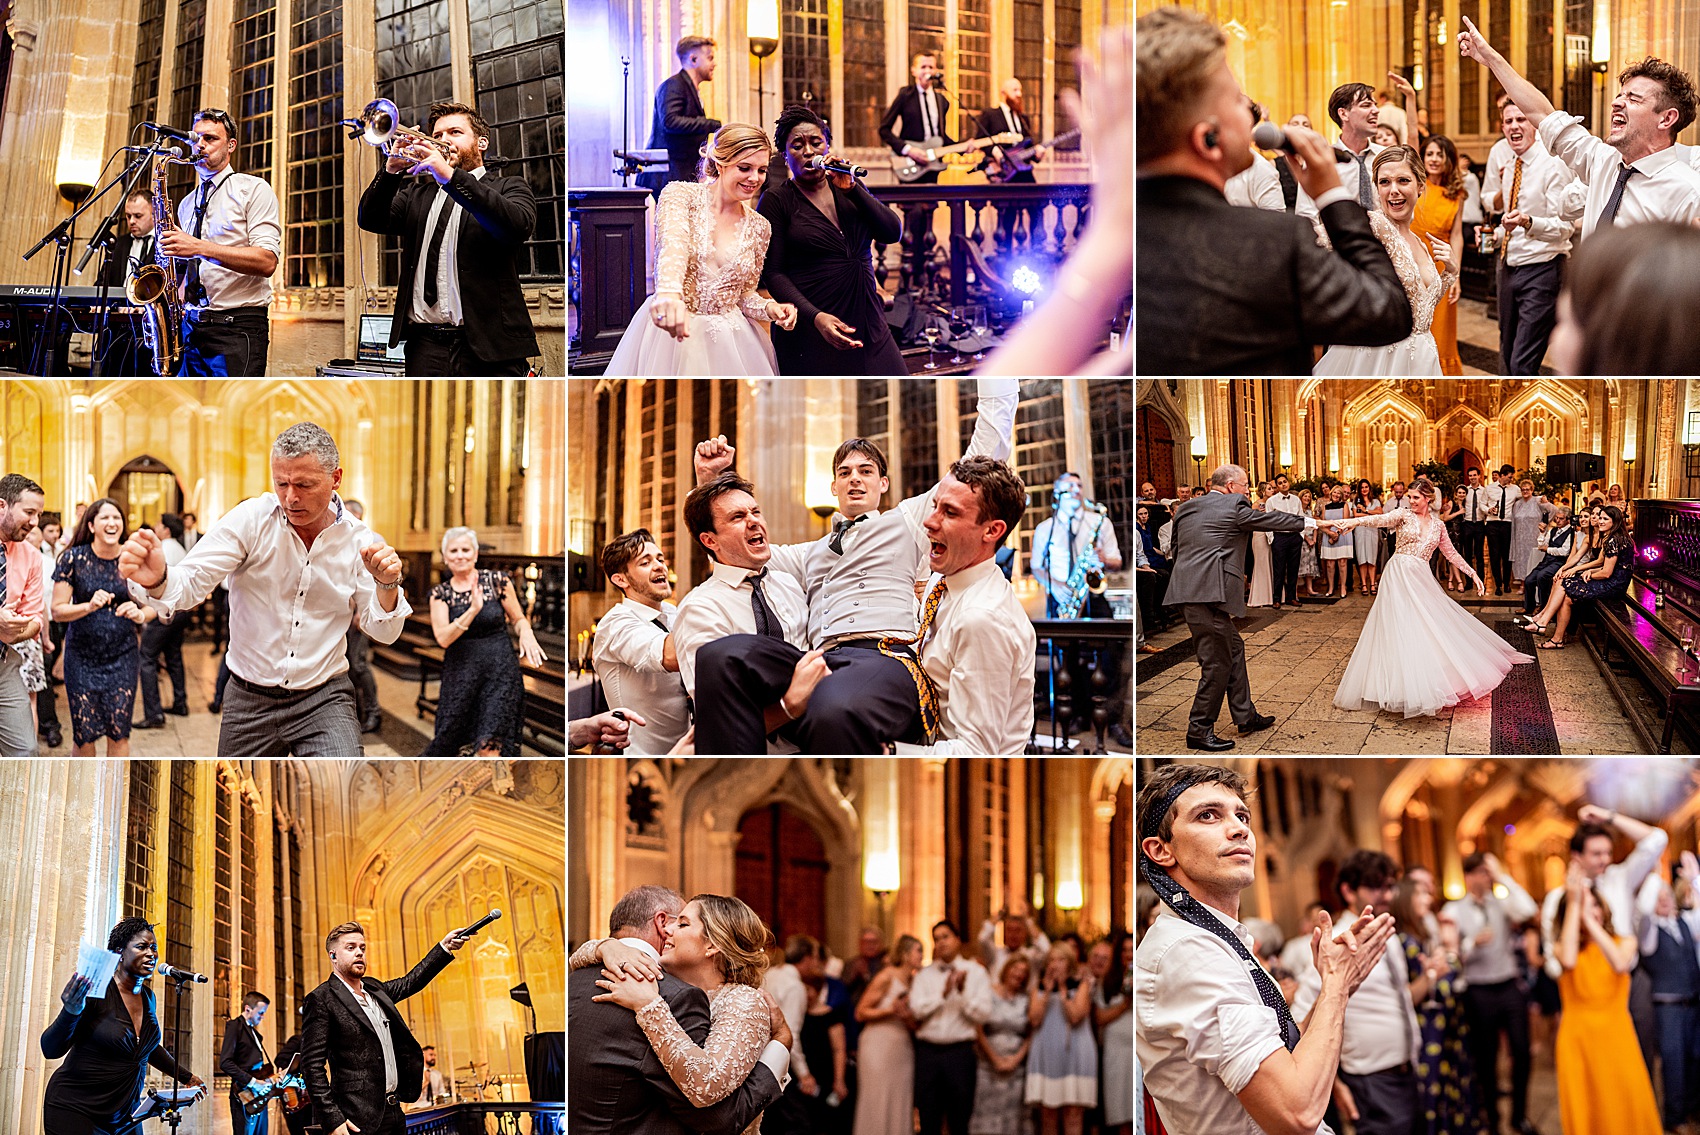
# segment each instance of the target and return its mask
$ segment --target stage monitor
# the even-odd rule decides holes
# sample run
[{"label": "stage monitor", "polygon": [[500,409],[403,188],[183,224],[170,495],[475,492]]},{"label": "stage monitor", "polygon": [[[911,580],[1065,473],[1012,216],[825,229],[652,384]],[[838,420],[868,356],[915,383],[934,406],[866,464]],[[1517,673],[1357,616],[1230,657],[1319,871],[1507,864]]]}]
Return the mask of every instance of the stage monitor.
[{"label": "stage monitor", "polygon": [[385,315],[361,314],[357,359],[363,362],[391,362],[402,365],[405,361],[403,345],[392,348],[388,346],[393,316]]},{"label": "stage monitor", "polygon": [[1546,477],[1549,484],[1577,484],[1602,478],[1604,474],[1604,460],[1601,455],[1585,453],[1552,454],[1547,460]]}]

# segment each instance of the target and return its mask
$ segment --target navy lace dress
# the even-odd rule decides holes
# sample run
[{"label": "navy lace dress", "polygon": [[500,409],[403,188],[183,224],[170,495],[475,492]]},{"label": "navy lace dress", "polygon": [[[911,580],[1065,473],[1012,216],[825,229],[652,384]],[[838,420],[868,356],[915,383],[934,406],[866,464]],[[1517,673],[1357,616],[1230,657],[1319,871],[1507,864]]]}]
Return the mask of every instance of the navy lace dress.
[{"label": "navy lace dress", "polygon": [[[434,738],[423,757],[454,757],[468,744],[477,749],[499,748],[503,758],[519,757],[523,687],[517,654],[509,636],[502,603],[511,583],[502,572],[479,571],[476,576],[484,594],[483,606],[466,631],[445,650]],[[457,592],[447,580],[432,590],[431,598],[445,602],[450,620],[460,618],[470,606],[470,593]]]},{"label": "navy lace dress", "polygon": [[1627,534],[1609,534],[1601,554],[1606,559],[1617,557],[1612,574],[1604,580],[1572,576],[1564,580],[1563,587],[1573,601],[1596,600],[1608,600],[1625,596],[1629,584],[1636,556],[1636,545]]},{"label": "navy lace dress", "polygon": [[107,560],[95,554],[91,545],[83,544],[68,549],[57,559],[53,581],[70,583],[72,603],[88,602],[97,591],[105,590],[115,597],[112,603],[66,625],[64,648],[64,673],[75,745],[92,745],[98,738],[123,739],[130,737],[140,658],[137,625],[113,613],[115,608],[127,599],[129,589],[118,572],[118,558]]}]

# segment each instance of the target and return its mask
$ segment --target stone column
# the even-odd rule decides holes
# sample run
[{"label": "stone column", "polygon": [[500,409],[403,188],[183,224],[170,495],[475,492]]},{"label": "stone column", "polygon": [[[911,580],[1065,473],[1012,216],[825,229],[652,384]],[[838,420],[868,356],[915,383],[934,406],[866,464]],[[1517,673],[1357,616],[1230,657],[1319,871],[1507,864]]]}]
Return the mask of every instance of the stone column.
[{"label": "stone column", "polygon": [[904,834],[901,853],[905,864],[905,890],[899,892],[892,921],[893,936],[908,932],[923,940],[930,956],[929,927],[945,916],[944,809],[944,758],[925,757],[920,760],[899,762],[898,780],[902,787],[900,804]]}]

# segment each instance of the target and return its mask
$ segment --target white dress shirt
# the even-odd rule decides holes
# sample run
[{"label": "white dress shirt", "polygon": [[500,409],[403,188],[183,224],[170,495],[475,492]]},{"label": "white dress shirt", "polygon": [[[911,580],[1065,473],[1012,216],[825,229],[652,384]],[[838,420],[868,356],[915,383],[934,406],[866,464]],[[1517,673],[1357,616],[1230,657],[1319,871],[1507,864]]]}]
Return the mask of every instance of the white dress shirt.
[{"label": "white dress shirt", "polygon": [[[1506,265],[1516,267],[1547,262],[1571,251],[1573,234],[1586,209],[1588,187],[1573,175],[1569,167],[1549,152],[1537,137],[1522,156],[1523,168],[1518,190],[1517,210],[1530,216],[1530,226],[1511,230],[1504,258]],[[1508,212],[1517,154],[1502,138],[1490,154],[1483,192],[1483,201],[1495,212]],[[1503,240],[1505,227],[1499,226]]]},{"label": "white dress shirt", "polygon": [[[1700,219],[1700,175],[1673,146],[1629,163],[1637,170],[1625,185],[1615,223],[1620,225],[1658,219],[1689,225]],[[1587,202],[1580,235],[1586,240],[1601,220],[1617,182],[1623,158],[1617,149],[1588,133],[1580,117],[1554,112],[1543,119],[1537,131],[1538,138],[1587,185]]]},{"label": "white dress shirt", "polygon": [[809,999],[809,991],[794,964],[787,963],[767,971],[763,978],[763,989],[772,995],[779,1005],[794,1039],[789,1054],[790,1073],[800,1078],[811,1075],[802,1044],[803,1026]]},{"label": "white dress shirt", "polygon": [[375,1033],[380,1041],[384,1062],[386,1094],[394,1093],[398,1085],[397,1062],[388,1017],[375,997],[363,988],[358,989],[338,974],[338,979],[342,981],[370,1022]]},{"label": "white dress shirt", "polygon": [[[898,754],[971,755],[1021,755],[1032,731],[1036,634],[1011,585],[993,559],[988,559],[945,578],[949,585],[920,648],[920,662],[937,687],[941,740],[929,747],[897,743]],[[936,576],[927,590],[938,585]]]},{"label": "white dress shirt", "polygon": [[[1068,525],[1057,524],[1055,515],[1041,520],[1034,532],[1028,570],[1035,580],[1061,603],[1068,599],[1067,583],[1071,574],[1071,567],[1092,543],[1093,535],[1097,530],[1096,551],[1101,561],[1122,558],[1112,522],[1105,516],[1081,512],[1076,514]],[[1072,560],[1070,534],[1072,530]]]},{"label": "white dress shirt", "polygon": [[157,598],[130,581],[129,596],[166,617],[201,603],[221,581],[229,580],[230,634],[228,661],[232,673],[254,684],[298,690],[313,689],[347,671],[346,636],[351,619],[368,637],[385,644],[396,642],[412,609],[403,592],[398,591],[395,610],[387,612],[379,605],[377,586],[360,557],[360,550],[382,540],[333,495],[334,521],[316,536],[310,551],[291,526],[272,492],[238,503],[169,573]]},{"label": "white dress shirt", "polygon": [[[988,1020],[994,1008],[990,978],[982,964],[959,956],[949,963],[936,960],[916,973],[910,985],[909,1002],[912,1013],[920,1023],[915,1035],[916,1040],[941,1045],[975,1041],[976,1027]],[[967,974],[962,989],[945,993],[946,977],[955,970]]]},{"label": "white dress shirt", "polygon": [[1648,876],[1637,893],[1636,908],[1640,955],[1647,956],[1657,952],[1660,931],[1668,933],[1674,942],[1681,943],[1681,938],[1677,923],[1679,918],[1688,924],[1690,934],[1694,941],[1698,960],[1700,960],[1700,909],[1679,909],[1676,915],[1661,918],[1655,914],[1656,905],[1664,884],[1663,878],[1657,874]]},{"label": "white dress shirt", "polygon": [[[464,324],[464,312],[459,284],[458,263],[458,239],[468,211],[439,186],[427,216],[424,232],[426,245],[420,252],[419,263],[414,275],[411,303],[411,319],[418,323],[459,326]],[[424,288],[430,240],[441,213],[446,207],[452,211],[444,233],[437,275],[437,301],[435,305],[426,305]],[[482,179],[488,168],[482,164],[469,173],[476,179]]]},{"label": "white dress shirt", "polygon": [[[277,195],[264,179],[227,168],[214,176],[200,238],[221,245],[265,248],[281,258],[282,236]],[[271,277],[245,274],[202,259],[198,277],[207,295],[207,308],[221,310],[269,304],[273,293]],[[201,187],[200,182],[177,205],[178,226],[187,233],[194,234],[194,214]],[[178,266],[179,280],[186,268],[185,261]]]},{"label": "white dress shirt", "polygon": [[1460,213],[1460,218],[1464,225],[1483,223],[1484,219],[1481,184],[1476,174],[1472,171],[1464,174],[1465,200]]},{"label": "white dress shirt", "polygon": [[[1390,938],[1382,960],[1350,997],[1345,1011],[1340,1070],[1355,1075],[1367,1075],[1392,1069],[1417,1059],[1420,1049],[1420,1027],[1410,995],[1407,960],[1399,938]],[[1291,1008],[1293,1018],[1302,1025],[1314,1007],[1321,991],[1321,973],[1314,969],[1303,976]],[[1350,911],[1335,915],[1333,937],[1338,938],[1347,932],[1355,917]]]},{"label": "white dress shirt", "polygon": [[1508,502],[1520,496],[1520,489],[1515,485],[1505,485],[1496,481],[1482,489],[1481,500],[1485,508],[1493,508],[1492,514],[1484,516],[1486,521],[1509,523]]},{"label": "white dress shirt", "polygon": [[1311,944],[1311,936],[1307,934],[1294,937],[1286,942],[1279,956],[1279,963],[1299,980],[1308,972],[1315,969],[1315,961]]},{"label": "white dress shirt", "polygon": [[1271,495],[1265,502],[1265,510],[1269,512],[1280,512],[1303,517],[1306,515],[1301,501],[1298,495],[1291,492],[1281,493],[1277,492]]},{"label": "white dress shirt", "polygon": [[187,550],[175,537],[168,537],[160,542],[162,551],[168,567],[175,566],[187,555]]},{"label": "white dress shirt", "polygon": [[1252,164],[1246,169],[1228,179],[1223,188],[1224,195],[1230,204],[1243,207],[1255,207],[1273,211],[1285,211],[1285,201],[1277,171],[1273,163],[1255,150],[1252,155]]},{"label": "white dress shirt", "polygon": [[[1622,862],[1611,864],[1594,881],[1595,891],[1611,910],[1611,933],[1620,938],[1635,936],[1635,901],[1637,892],[1649,875],[1656,869],[1668,843],[1668,834],[1660,828],[1653,828]],[[1562,926],[1554,922],[1559,899],[1564,895],[1564,887],[1552,889],[1544,898],[1541,909],[1541,924],[1546,973],[1556,981],[1563,974],[1563,967],[1557,955],[1558,939]]]},{"label": "white dress shirt", "polygon": [[[1358,202],[1360,172],[1368,170],[1373,164],[1374,157],[1386,148],[1374,143],[1368,143],[1364,165],[1360,167],[1357,161],[1337,161],[1337,169],[1342,185],[1336,190],[1325,191],[1322,198],[1313,201],[1302,186],[1298,187],[1295,205],[1296,215],[1313,218],[1318,216],[1321,209],[1339,198]],[[1372,201],[1379,201],[1372,187],[1370,194]],[[1339,142],[1337,146],[1344,151],[1344,142]]]},{"label": "white dress shirt", "polygon": [[[1508,895],[1503,901],[1490,890],[1480,901],[1470,895],[1447,903],[1442,912],[1454,919],[1460,933],[1463,976],[1471,986],[1492,985],[1515,979],[1519,971],[1516,957],[1521,942],[1513,930],[1516,925],[1535,917],[1539,909],[1530,895],[1510,875],[1495,875],[1495,882],[1505,885]],[[1474,940],[1483,929],[1491,929],[1494,935],[1487,943],[1476,947]]]},{"label": "white dress shirt", "polygon": [[[709,577],[691,590],[679,605],[673,632],[681,678],[687,691],[695,695],[695,654],[704,644],[733,634],[758,634],[752,602],[753,590],[748,580],[752,571],[716,561]],[[803,591],[795,578],[787,573],[769,570],[762,582],[763,594],[771,611],[779,621],[787,642],[806,651],[808,614]]]},{"label": "white dress shirt", "polygon": [[649,723],[647,727],[631,725],[629,754],[657,755],[667,753],[688,728],[685,692],[679,675],[663,668],[663,655],[667,632],[654,621],[661,618],[668,626],[677,626],[678,606],[664,601],[659,610],[626,597],[597,620],[592,658],[609,706],[633,709]]},{"label": "white dress shirt", "polygon": [[[1238,1098],[1268,1057],[1285,1046],[1276,1011],[1264,1003],[1244,961],[1225,941],[1177,916],[1166,904],[1159,904],[1155,919],[1136,949],[1135,997],[1137,1061],[1143,1072],[1143,1083],[1168,1131],[1207,1135],[1264,1135]],[[1226,924],[1255,957],[1255,942],[1239,922],[1209,907],[1202,908]],[[1315,1135],[1333,1135],[1326,1123],[1319,1125]]]}]

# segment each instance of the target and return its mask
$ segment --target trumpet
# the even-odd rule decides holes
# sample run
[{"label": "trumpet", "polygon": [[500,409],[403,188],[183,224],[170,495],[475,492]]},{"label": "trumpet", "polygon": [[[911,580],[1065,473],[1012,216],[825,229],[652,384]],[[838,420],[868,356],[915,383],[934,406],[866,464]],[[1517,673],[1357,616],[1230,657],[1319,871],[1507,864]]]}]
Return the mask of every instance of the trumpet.
[{"label": "trumpet", "polygon": [[452,162],[457,154],[452,144],[429,137],[421,130],[404,128],[400,125],[399,110],[391,100],[378,98],[368,103],[358,118],[344,119],[341,124],[349,128],[349,139],[358,139],[380,150],[388,159],[396,148],[417,145],[426,145],[438,150],[444,158]]}]

